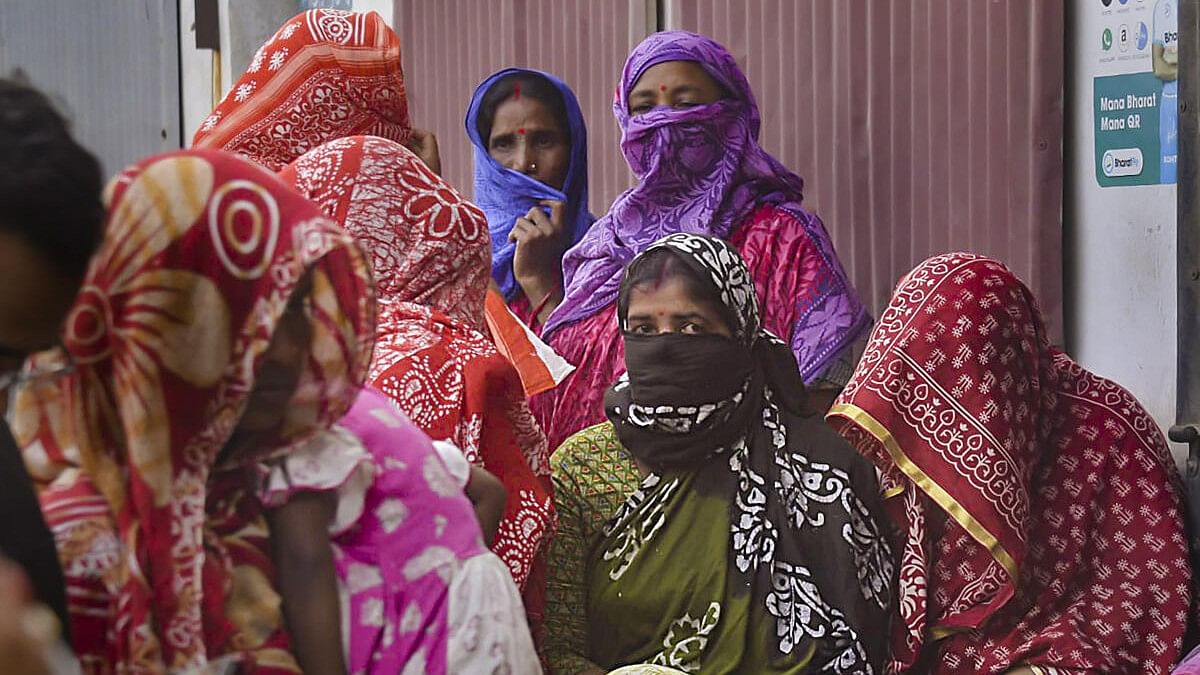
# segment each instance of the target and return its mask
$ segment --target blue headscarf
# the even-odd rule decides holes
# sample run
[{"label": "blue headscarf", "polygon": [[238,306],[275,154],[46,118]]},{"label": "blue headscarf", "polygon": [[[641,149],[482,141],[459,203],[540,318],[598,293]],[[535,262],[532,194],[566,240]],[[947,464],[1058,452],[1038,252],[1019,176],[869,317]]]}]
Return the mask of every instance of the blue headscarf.
[{"label": "blue headscarf", "polygon": [[[575,245],[596,219],[588,210],[586,129],[581,110],[575,94],[565,83],[550,74],[531,69],[509,68],[495,73],[482,82],[474,92],[465,120],[467,134],[475,148],[474,155],[475,172],[474,201],[487,215],[492,245],[492,275],[506,299],[511,301],[520,291],[511,268],[516,246],[507,239],[516,220],[544,199],[565,202],[566,234],[565,250]],[[563,191],[557,190],[525,174],[503,167],[489,155],[487,140],[480,138],[477,122],[483,98],[499,80],[514,74],[529,74],[546,79],[558,89],[563,99],[571,142],[569,165]]]}]

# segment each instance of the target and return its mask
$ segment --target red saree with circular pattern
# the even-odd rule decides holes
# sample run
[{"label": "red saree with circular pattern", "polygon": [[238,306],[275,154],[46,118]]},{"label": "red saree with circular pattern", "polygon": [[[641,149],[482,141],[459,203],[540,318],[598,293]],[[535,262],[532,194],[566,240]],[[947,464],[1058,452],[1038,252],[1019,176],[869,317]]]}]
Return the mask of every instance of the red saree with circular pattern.
[{"label": "red saree with circular pattern", "polygon": [[[43,399],[33,390],[18,394],[16,424],[41,477],[54,480],[41,495],[64,559],[76,649],[87,672],[160,673],[196,668],[225,655],[241,662],[244,672],[297,672],[284,628],[268,545],[269,535],[247,466],[290,449],[341,418],[364,381],[372,348],[375,306],[367,260],[349,236],[275,176],[238,156],[212,151],[183,151],[149,158],[120,174],[108,187],[106,233],[66,323],[64,345],[77,367]],[[220,457],[243,413],[266,351],[292,292],[306,275],[313,281],[308,304],[313,327],[311,353],[278,433],[245,456]]]}]

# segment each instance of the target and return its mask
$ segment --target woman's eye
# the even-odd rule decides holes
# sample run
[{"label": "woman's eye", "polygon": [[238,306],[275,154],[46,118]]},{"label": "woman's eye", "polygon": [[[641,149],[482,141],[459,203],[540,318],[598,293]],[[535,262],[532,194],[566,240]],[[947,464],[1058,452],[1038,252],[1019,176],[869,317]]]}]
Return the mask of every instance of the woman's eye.
[{"label": "woman's eye", "polygon": [[681,332],[685,334],[703,334],[705,331],[704,327],[700,324],[695,322],[686,322],[681,328]]},{"label": "woman's eye", "polygon": [[508,138],[498,138],[500,139],[493,140],[490,146],[492,150],[502,150],[511,148],[512,144],[512,140]]},{"label": "woman's eye", "polygon": [[631,332],[635,334],[644,335],[654,334],[654,327],[648,324],[638,324],[631,327]]},{"label": "woman's eye", "polygon": [[631,108],[630,112],[632,116],[638,116],[646,113],[653,109],[653,106],[646,104],[641,104]]},{"label": "woman's eye", "polygon": [[536,147],[544,149],[553,147],[557,144],[555,139],[547,137],[536,139],[535,145]]},{"label": "woman's eye", "polygon": [[698,104],[692,101],[678,101],[674,103],[674,107],[678,109],[686,109],[696,107]]}]

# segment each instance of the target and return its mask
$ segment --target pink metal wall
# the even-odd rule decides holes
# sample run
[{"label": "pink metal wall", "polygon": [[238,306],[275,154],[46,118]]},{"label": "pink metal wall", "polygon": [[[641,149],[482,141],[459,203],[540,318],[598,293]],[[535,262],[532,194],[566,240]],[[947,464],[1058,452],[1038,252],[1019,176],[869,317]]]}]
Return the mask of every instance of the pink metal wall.
[{"label": "pink metal wall", "polygon": [[897,278],[928,255],[953,249],[971,250],[1001,258],[1032,286],[1056,335],[1061,337],[1062,261],[1062,128],[1064,60],[1064,2],[1033,0],[667,0],[667,25],[712,35],[734,53],[754,87],[764,118],[762,143],[807,180],[806,203],[823,217],[852,278],[878,317]]},{"label": "pink metal wall", "polygon": [[593,213],[604,214],[615,195],[631,185],[633,179],[619,151],[619,134],[611,110],[613,90],[627,54],[649,31],[645,0],[395,0],[394,26],[400,36],[414,124],[432,129],[438,135],[445,176],[468,195],[472,184],[472,153],[462,123],[474,87],[494,71],[510,66],[534,67],[556,74],[575,89],[588,124],[590,200]]},{"label": "pink metal wall", "polygon": [[[1034,288],[1056,335],[1061,335],[1062,261],[1061,226],[1064,3],[1053,0],[660,0],[668,27],[708,33],[728,46],[748,73],[764,116],[762,144],[807,180],[806,204],[825,219],[849,273],[877,316],[899,276],[929,255],[953,249],[969,249],[1003,259]],[[438,132],[447,176],[469,192],[472,162],[461,121],[472,89],[488,74],[507,65],[527,65],[555,72],[576,89],[588,121],[592,210],[599,216],[632,179],[619,152],[619,137],[610,108],[613,89],[626,55],[652,24],[654,0],[395,0],[395,25],[401,36],[414,120]]]}]

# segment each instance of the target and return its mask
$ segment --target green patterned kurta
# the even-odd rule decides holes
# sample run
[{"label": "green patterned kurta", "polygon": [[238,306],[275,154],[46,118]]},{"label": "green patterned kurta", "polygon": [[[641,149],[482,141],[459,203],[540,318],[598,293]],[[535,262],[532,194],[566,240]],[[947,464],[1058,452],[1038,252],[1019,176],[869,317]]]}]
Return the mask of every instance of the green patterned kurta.
[{"label": "green patterned kurta", "polygon": [[[556,674],[573,674],[592,666],[606,670],[633,663],[655,663],[691,673],[804,673],[812,653],[796,654],[773,663],[767,652],[775,624],[760,612],[751,612],[749,592],[731,592],[729,585],[730,498],[696,489],[694,473],[672,474],[650,478],[639,493],[640,475],[630,455],[619,444],[610,423],[584,430],[566,442],[552,460],[561,527],[550,554],[547,617],[547,655]],[[619,516],[619,525],[606,537],[605,524]]]},{"label": "green patterned kurta", "polygon": [[603,528],[640,484],[641,477],[633,459],[616,440],[611,424],[605,423],[581,431],[569,438],[552,457],[551,463],[559,523],[548,556],[545,629],[546,637],[546,655],[553,672],[562,675],[572,675],[597,665],[588,660],[587,583],[589,552],[603,535]]}]

